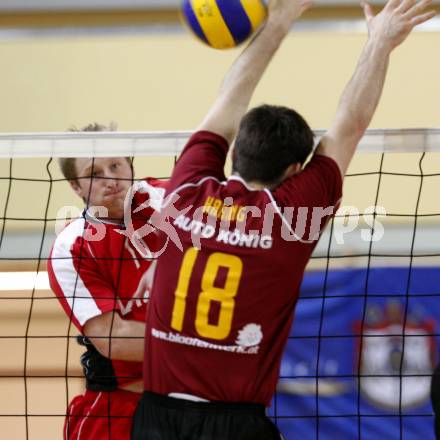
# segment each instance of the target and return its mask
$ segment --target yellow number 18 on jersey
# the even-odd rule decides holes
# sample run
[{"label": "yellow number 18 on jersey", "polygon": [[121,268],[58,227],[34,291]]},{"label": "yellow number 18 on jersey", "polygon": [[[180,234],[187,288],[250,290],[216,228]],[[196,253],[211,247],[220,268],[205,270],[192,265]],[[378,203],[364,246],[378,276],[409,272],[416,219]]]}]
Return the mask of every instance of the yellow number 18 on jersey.
[{"label": "yellow number 18 on jersey", "polygon": [[[217,252],[210,255],[206,263],[201,282],[201,290],[198,296],[196,312],[195,327],[200,336],[218,340],[226,339],[230,335],[235,305],[235,298],[237,294],[242,273],[243,263],[239,257],[223,253]],[[195,248],[189,248],[185,253],[180,270],[172,315],[171,327],[175,330],[182,331],[186,307],[186,301],[192,273],[198,256],[199,250]],[[220,310],[217,324],[209,323],[209,312],[213,301],[220,303]],[[224,287],[216,287],[214,284],[220,269],[225,267],[228,271]]]}]

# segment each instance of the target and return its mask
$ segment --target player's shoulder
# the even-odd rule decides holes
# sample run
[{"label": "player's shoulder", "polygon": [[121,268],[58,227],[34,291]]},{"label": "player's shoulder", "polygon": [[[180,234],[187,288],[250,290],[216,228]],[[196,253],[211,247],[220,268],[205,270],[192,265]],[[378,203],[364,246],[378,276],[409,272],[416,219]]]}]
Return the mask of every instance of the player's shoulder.
[{"label": "player's shoulder", "polygon": [[151,177],[147,177],[135,182],[132,187],[135,193],[146,194],[165,191],[168,185],[169,181],[165,179],[159,179]]},{"label": "player's shoulder", "polygon": [[298,173],[284,180],[273,192],[275,199],[281,204],[287,206],[294,206],[299,203],[303,206],[308,206],[313,203],[318,204],[317,206],[327,206],[340,200],[342,196],[342,187],[343,179],[339,168],[336,162],[330,157],[319,154],[314,154],[311,159],[303,169]]},{"label": "player's shoulder", "polygon": [[[216,176],[201,176],[198,178],[188,182],[182,182],[182,184],[175,188],[167,194],[167,201],[164,203],[170,203],[179,201],[184,204],[195,199],[199,200],[205,197],[211,198],[220,197],[221,190],[225,189],[226,181],[218,179]],[[227,197],[227,193],[223,196]]]},{"label": "player's shoulder", "polygon": [[342,178],[340,170],[335,160],[328,156],[314,153],[310,160],[300,172],[290,177],[283,182],[279,187],[288,187],[297,184],[302,184],[302,189],[306,191],[310,188],[308,183],[316,180],[317,179],[328,181],[338,181],[342,182]]},{"label": "player's shoulder", "polygon": [[149,177],[147,177],[135,183],[133,188],[135,195],[139,194],[141,197],[135,201],[139,204],[149,199],[148,205],[157,211],[160,210],[163,202],[168,184],[169,181],[164,179],[160,179]]},{"label": "player's shoulder", "polygon": [[85,229],[88,227],[88,223],[85,218],[82,216],[73,220],[65,226],[63,230],[58,234],[53,244],[51,253],[53,257],[56,254],[70,254],[73,246],[77,240],[83,237]]},{"label": "player's shoulder", "polygon": [[208,150],[217,151],[221,152],[223,154],[227,154],[229,147],[229,143],[225,137],[220,134],[207,130],[199,130],[194,132],[188,140],[186,145],[182,154],[192,151],[195,155],[197,148],[193,148],[199,146],[204,150],[208,147]]},{"label": "player's shoulder", "polygon": [[208,130],[204,129],[201,129],[194,132],[188,140],[188,144],[208,142],[217,143],[223,145],[228,145],[228,142],[225,137],[220,134],[213,131]]},{"label": "player's shoulder", "polygon": [[324,191],[330,193],[342,191],[343,179],[340,167],[332,157],[318,153],[315,153],[312,158],[301,173],[299,173],[298,177],[303,180],[303,187],[310,189],[319,182]]},{"label": "player's shoulder", "polygon": [[152,177],[146,177],[139,182],[140,186],[141,186],[148,189],[149,188],[162,188],[166,189],[169,183],[169,179],[160,179]]},{"label": "player's shoulder", "polygon": [[312,167],[319,168],[326,168],[331,170],[335,174],[340,176],[341,174],[338,164],[334,158],[326,154],[319,152],[313,154],[311,159],[306,166],[305,169]]}]

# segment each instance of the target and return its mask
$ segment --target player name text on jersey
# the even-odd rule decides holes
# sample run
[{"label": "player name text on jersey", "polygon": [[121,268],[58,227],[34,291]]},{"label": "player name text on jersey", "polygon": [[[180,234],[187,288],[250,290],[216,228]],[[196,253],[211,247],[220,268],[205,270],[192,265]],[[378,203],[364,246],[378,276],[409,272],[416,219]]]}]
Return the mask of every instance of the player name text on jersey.
[{"label": "player name text on jersey", "polygon": [[200,244],[200,238],[208,239],[216,237],[216,241],[233,246],[253,248],[271,249],[273,242],[271,235],[262,235],[254,233],[247,234],[235,229],[233,231],[222,229],[217,230],[213,225],[207,224],[183,215],[179,215],[175,220],[173,224],[180,229],[187,232],[191,232],[194,245]]}]

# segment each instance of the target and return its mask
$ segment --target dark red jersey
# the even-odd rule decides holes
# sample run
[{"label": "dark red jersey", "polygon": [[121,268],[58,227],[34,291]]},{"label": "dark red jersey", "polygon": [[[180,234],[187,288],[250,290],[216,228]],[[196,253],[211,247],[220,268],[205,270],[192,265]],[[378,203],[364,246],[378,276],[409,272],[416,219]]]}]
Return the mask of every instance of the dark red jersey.
[{"label": "dark red jersey", "polygon": [[[52,248],[48,264],[50,285],[70,319],[80,332],[87,321],[106,312],[118,312],[122,319],[141,321],[145,321],[148,291],[140,292],[133,298],[143,277],[143,287],[148,285],[148,278],[152,278],[154,270],[153,260],[137,250],[127,235],[125,225],[99,220],[86,212],[82,216],[68,224],[57,237]],[[151,216],[154,210],[150,203],[152,192],[156,201],[165,192],[164,188],[165,182],[154,179],[149,179],[137,183],[132,205],[132,220],[134,229],[139,229]],[[120,384],[140,379],[142,375],[142,364],[138,362],[113,361],[113,365]],[[157,236],[153,233],[145,237],[146,244],[153,250],[157,244]]]},{"label": "dark red jersey", "polygon": [[337,164],[327,156],[315,155],[302,172],[286,180],[273,191],[252,189],[237,175],[226,179],[223,172],[228,146],[224,139],[210,132],[198,132],[192,136],[174,169],[163,211],[162,222],[176,231],[158,262],[148,315],[146,335],[145,389],[162,394],[183,393],[214,401],[253,402],[268,405],[275,391],[281,358],[288,336],[303,274],[321,230],[339,202],[342,191],[342,179]]}]

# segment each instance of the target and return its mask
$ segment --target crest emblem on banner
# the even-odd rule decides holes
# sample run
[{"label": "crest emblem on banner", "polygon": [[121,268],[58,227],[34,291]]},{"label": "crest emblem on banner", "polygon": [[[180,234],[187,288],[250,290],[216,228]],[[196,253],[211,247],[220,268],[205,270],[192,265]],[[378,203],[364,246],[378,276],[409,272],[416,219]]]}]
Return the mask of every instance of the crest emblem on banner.
[{"label": "crest emblem on banner", "polygon": [[384,303],[377,303],[368,307],[364,324],[361,332],[361,322],[356,323],[358,333],[362,335],[358,342],[360,391],[363,397],[378,407],[394,409],[415,407],[426,402],[429,397],[431,377],[435,359],[435,339],[433,335],[435,325],[432,321],[422,316],[417,316],[409,311],[405,320],[404,306],[401,302],[390,302]]}]

